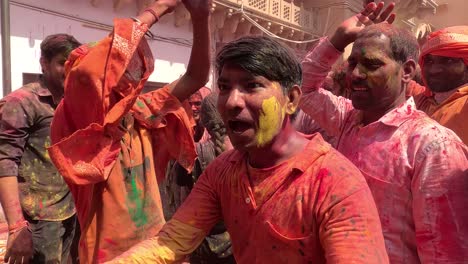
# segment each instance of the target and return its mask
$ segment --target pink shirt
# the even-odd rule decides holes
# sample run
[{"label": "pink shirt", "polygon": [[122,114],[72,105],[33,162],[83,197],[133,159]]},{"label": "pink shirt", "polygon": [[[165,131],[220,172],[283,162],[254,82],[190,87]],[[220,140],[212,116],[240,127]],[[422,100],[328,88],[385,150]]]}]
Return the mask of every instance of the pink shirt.
[{"label": "pink shirt", "polygon": [[313,118],[332,136],[337,136],[337,149],[347,157],[361,170],[369,185],[378,208],[387,250],[391,263],[468,263],[468,211],[465,207],[468,203],[468,149],[452,131],[440,125],[422,112],[416,109],[412,96],[402,105],[386,114],[377,121],[365,126],[361,123],[361,112],[353,108],[350,100],[335,96],[326,90],[319,88],[336,59],[341,55],[327,39],[322,39],[319,45],[303,60],[304,74],[303,96],[301,103],[302,110]]}]

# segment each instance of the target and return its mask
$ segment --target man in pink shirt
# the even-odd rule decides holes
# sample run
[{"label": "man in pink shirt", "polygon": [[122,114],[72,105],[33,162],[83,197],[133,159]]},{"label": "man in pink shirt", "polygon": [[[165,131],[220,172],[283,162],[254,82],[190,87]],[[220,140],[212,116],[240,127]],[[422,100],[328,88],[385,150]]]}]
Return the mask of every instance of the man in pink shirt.
[{"label": "man in pink shirt", "polygon": [[[406,87],[414,75],[419,51],[417,42],[410,32],[392,26],[384,20],[392,22],[395,17],[391,13],[394,3],[382,12],[384,4],[369,3],[361,13],[343,22],[331,38],[324,38],[307,56],[303,62],[304,73],[303,96],[300,107],[321,125],[328,134],[338,137],[337,149],[347,157],[361,170],[369,185],[378,208],[390,263],[468,263],[468,212],[465,208],[468,203],[468,173],[467,148],[455,134],[416,109],[413,98],[406,99],[405,94]],[[347,80],[351,93],[350,100],[334,95],[320,87],[328,72],[346,46],[354,41],[352,53],[348,59]]]},{"label": "man in pink shirt", "polygon": [[223,153],[208,166],[196,183],[188,198],[156,237],[141,243],[112,262],[117,263],[171,263],[179,261],[197,247],[216,222],[222,219],[231,236],[233,253],[237,263],[388,263],[377,211],[367,184],[357,168],[328,144],[317,134],[306,137],[295,130],[291,124],[290,117],[296,110],[301,94],[302,70],[294,54],[276,41],[266,37],[247,37],[228,44],[222,49],[217,58],[218,85],[219,89],[218,108],[234,149]]}]

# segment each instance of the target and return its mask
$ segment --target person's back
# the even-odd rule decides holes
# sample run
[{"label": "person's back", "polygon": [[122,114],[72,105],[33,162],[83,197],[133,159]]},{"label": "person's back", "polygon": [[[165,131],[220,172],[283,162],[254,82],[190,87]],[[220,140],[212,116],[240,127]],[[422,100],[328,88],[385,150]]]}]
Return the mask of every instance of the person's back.
[{"label": "person's back", "polygon": [[[416,68],[415,60],[418,56],[418,45],[411,33],[384,23],[371,26],[375,22],[385,21],[393,5],[379,16],[384,4],[377,7],[373,2],[360,14],[345,21],[330,39],[322,39],[315,49],[309,53],[303,63],[305,80],[303,87],[304,96],[301,105],[302,109],[318,122],[327,132],[338,137],[337,149],[355,164],[366,178],[378,208],[388,253],[391,263],[450,262],[460,262],[468,259],[464,234],[468,235],[468,229],[462,224],[468,217],[468,213],[462,209],[467,200],[464,192],[468,187],[466,179],[468,175],[468,149],[452,131],[442,126],[417,109],[412,97],[407,99],[405,89],[413,76]],[[347,78],[351,92],[351,100],[334,96],[318,86],[345,46],[355,41],[348,62]],[[449,214],[450,218],[442,221],[441,216]]]}]

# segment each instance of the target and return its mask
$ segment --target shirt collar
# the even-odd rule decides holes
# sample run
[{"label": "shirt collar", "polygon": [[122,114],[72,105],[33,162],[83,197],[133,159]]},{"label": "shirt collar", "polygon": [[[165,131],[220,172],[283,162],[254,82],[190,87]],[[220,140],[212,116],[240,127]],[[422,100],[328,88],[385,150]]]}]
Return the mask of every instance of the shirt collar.
[{"label": "shirt collar", "polygon": [[[319,133],[317,133],[310,135],[302,135],[309,140],[304,150],[294,156],[290,159],[284,162],[290,162],[293,158],[292,168],[299,170],[303,172],[309,168],[317,159],[330,151],[331,147],[322,137]],[[240,151],[234,150],[234,152],[229,158],[230,163],[236,163],[240,161],[244,161],[247,157],[246,151]]]},{"label": "shirt collar", "polygon": [[417,110],[415,102],[412,96],[410,98],[406,100],[406,102],[386,114],[377,121],[389,126],[399,127],[401,124],[408,120],[412,118],[414,114]]},{"label": "shirt collar", "polygon": [[51,92],[45,87],[44,81],[41,74],[40,78],[39,76],[39,81],[35,83],[34,84],[33,92],[39,96],[44,97],[52,96]]}]

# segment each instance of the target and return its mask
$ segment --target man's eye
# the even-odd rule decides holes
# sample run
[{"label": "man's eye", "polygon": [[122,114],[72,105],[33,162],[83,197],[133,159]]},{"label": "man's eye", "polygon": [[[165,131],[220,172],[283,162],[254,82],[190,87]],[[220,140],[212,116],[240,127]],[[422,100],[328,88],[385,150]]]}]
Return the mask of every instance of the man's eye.
[{"label": "man's eye", "polygon": [[254,82],[249,83],[247,84],[247,88],[252,89],[263,87],[264,86],[260,83]]},{"label": "man's eye", "polygon": [[357,65],[356,61],[352,60],[348,60],[348,70],[350,69],[354,69]]},{"label": "man's eye", "polygon": [[426,58],[425,60],[424,58],[424,63],[428,64],[432,64],[434,62],[432,58]]},{"label": "man's eye", "polygon": [[366,67],[370,69],[376,69],[380,67],[382,65],[375,63],[368,63],[370,64],[366,64]]},{"label": "man's eye", "polygon": [[224,84],[218,84],[218,88],[220,91],[224,91],[228,90],[228,86]]}]

